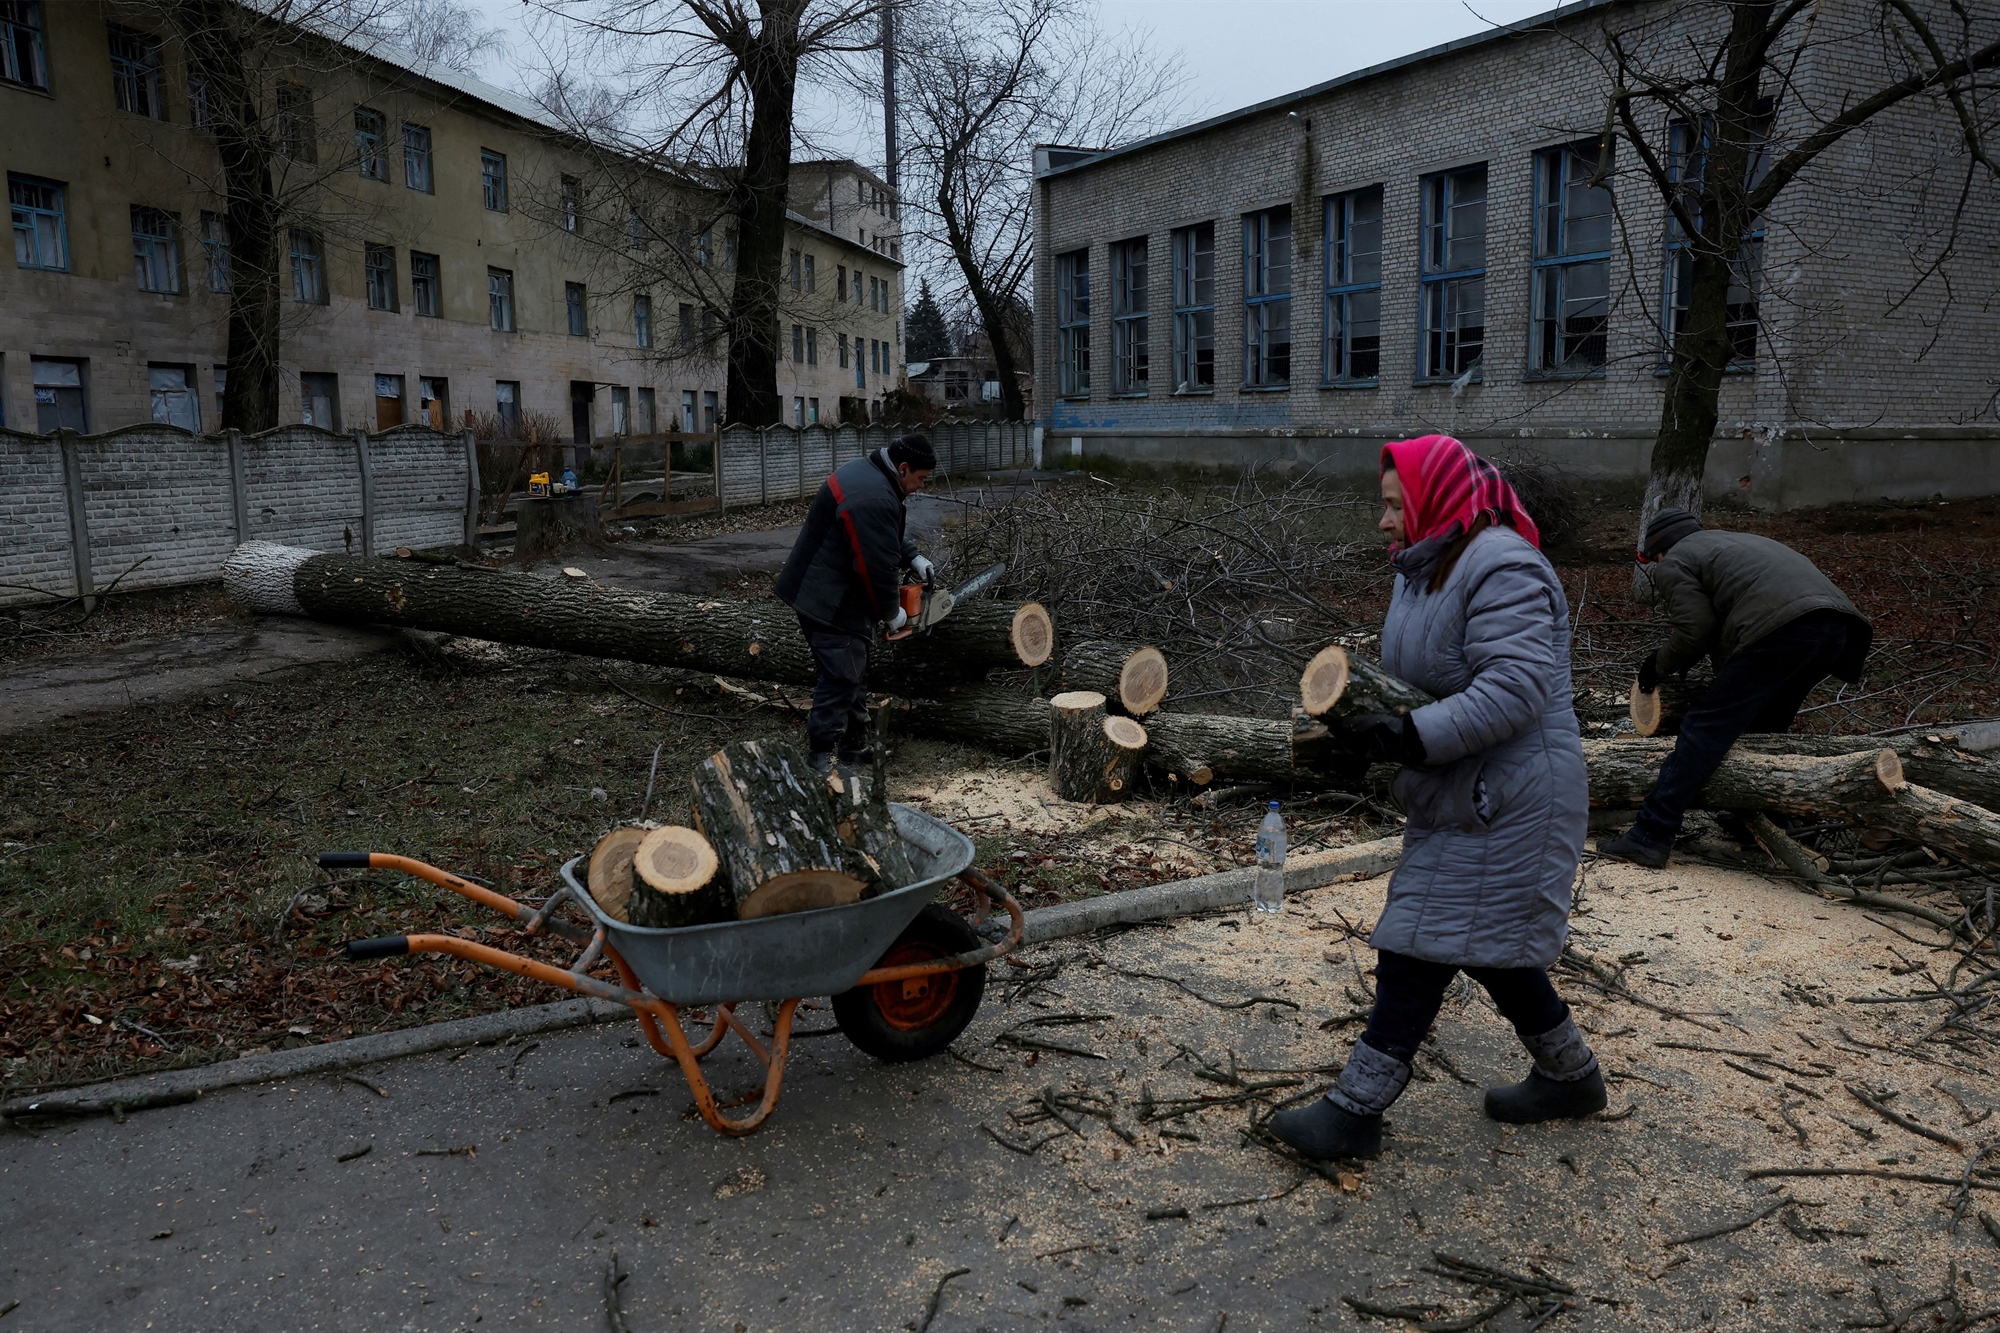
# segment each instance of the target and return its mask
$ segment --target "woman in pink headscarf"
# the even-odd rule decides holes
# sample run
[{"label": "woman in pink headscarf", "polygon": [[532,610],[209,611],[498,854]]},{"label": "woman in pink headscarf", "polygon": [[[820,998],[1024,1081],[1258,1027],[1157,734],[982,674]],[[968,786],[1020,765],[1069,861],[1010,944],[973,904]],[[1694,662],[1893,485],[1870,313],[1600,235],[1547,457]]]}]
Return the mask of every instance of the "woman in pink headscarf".
[{"label": "woman in pink headscarf", "polygon": [[1380,1150],[1384,1113],[1409,1081],[1414,1054],[1439,1011],[1445,989],[1461,969],[1482,983],[1534,1059],[1524,1082],[1487,1091],[1486,1114],[1513,1124],[1587,1115],[1603,1108],[1607,1096],[1597,1064],[1545,971],[1560,954],[1587,822],[1587,778],[1571,696],[1567,602],[1560,581],[1539,548],[1539,531],[1498,469],[1449,436],[1428,436],[1385,445],[1381,463],[1382,519],[1397,577],[1382,636],[1382,665],[1436,700],[1405,715],[1353,718],[1356,746],[1374,757],[1402,762],[1394,787],[1407,815],[1404,850],[1370,943],[1378,950],[1377,997],[1368,1025],[1334,1086],[1315,1104],[1272,1117],[1271,1130],[1312,1159],[1372,1156]]}]

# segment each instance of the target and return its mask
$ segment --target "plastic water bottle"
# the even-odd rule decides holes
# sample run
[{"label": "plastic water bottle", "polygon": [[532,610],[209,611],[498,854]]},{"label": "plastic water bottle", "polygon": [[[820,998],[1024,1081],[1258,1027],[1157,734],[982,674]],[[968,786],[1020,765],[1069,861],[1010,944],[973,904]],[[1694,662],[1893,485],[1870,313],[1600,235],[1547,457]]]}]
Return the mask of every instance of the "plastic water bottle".
[{"label": "plastic water bottle", "polygon": [[1282,912],[1284,892],[1284,868],[1287,852],[1287,831],[1276,800],[1269,801],[1267,813],[1260,825],[1256,837],[1256,854],[1257,864],[1253,887],[1253,906],[1259,913],[1274,914]]}]

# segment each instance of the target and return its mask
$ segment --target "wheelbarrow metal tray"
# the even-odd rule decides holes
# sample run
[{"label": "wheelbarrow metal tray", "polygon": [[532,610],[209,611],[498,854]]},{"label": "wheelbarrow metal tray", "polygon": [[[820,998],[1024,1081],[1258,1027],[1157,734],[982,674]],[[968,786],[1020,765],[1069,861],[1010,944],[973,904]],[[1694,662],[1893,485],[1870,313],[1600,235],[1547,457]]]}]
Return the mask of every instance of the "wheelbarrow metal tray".
[{"label": "wheelbarrow metal tray", "polygon": [[576,875],[582,858],[566,863],[561,872],[577,898],[606,929],[609,940],[651,994],[680,1006],[835,994],[850,989],[877,961],[935,894],[938,886],[971,866],[974,852],[970,840],[952,827],[908,805],[891,804],[894,819],[922,879],[905,887],[847,905],[751,919],[677,928],[637,927],[609,917],[596,905]]}]

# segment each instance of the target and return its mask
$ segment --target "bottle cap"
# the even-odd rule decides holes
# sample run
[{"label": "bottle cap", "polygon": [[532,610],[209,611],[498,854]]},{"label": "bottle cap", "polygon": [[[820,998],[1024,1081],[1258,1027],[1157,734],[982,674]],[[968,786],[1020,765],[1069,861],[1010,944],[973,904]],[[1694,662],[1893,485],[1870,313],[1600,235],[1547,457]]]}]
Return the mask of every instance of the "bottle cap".
[{"label": "bottle cap", "polygon": [[1271,810],[1278,810],[1281,804],[1276,800],[1269,800],[1267,808]]}]

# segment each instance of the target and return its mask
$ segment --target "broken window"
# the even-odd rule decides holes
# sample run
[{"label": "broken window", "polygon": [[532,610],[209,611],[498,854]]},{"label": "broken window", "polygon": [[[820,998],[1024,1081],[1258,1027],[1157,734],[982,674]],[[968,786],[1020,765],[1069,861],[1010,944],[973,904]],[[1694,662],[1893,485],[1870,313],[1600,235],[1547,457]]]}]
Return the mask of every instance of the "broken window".
[{"label": "broken window", "polygon": [[1291,208],[1286,205],[1245,215],[1243,220],[1245,265],[1244,385],[1251,388],[1285,388],[1289,383],[1292,234]]},{"label": "broken window", "polygon": [[398,308],[394,247],[387,245],[369,243],[365,245],[364,260],[367,305],[370,310],[394,311]]},{"label": "broken window", "polygon": [[1213,223],[1205,222],[1176,230],[1173,234],[1173,376],[1175,393],[1212,391],[1214,386],[1214,323],[1215,289]]},{"label": "broken window", "polygon": [[328,300],[323,245],[320,237],[311,231],[292,230],[289,237],[290,260],[295,302],[326,305]]},{"label": "broken window", "polygon": [[42,30],[42,8],[39,0],[5,0],[0,6],[0,80],[46,90],[48,81]]},{"label": "broken window", "polygon": [[108,34],[115,103],[119,110],[152,118],[166,118],[160,87],[161,59],[159,38],[149,34],[120,26],[108,25]]},{"label": "broken window", "polygon": [[365,178],[386,182],[388,178],[386,151],[386,118],[380,111],[358,106],[354,113],[355,134],[358,172]]},{"label": "broken window", "polygon": [[311,90],[303,85],[282,82],[277,85],[277,135],[281,152],[295,161],[311,164],[317,162],[317,141],[315,112]]},{"label": "broken window", "polygon": [[1421,350],[1420,380],[1456,379],[1477,367],[1483,352],[1485,324],[1485,263],[1487,168],[1482,164],[1424,178],[1421,184],[1422,199]]},{"label": "broken window", "polygon": [[515,327],[513,271],[489,267],[489,325],[494,331],[513,332]]},{"label": "broken window", "polygon": [[561,175],[559,181],[560,205],[561,209],[560,226],[566,232],[574,233],[578,231],[582,194],[581,180],[573,176]]},{"label": "broken window", "polygon": [[412,251],[410,257],[412,295],[414,313],[420,317],[441,317],[441,267],[438,255]]},{"label": "broken window", "polygon": [[1323,356],[1323,380],[1330,384],[1373,384],[1380,374],[1380,327],[1383,190],[1377,186],[1329,197],[1326,201],[1324,246],[1326,277]]},{"label": "broken window", "polygon": [[1089,256],[1087,248],[1056,256],[1056,267],[1058,344],[1057,353],[1058,393],[1066,397],[1087,397],[1090,390],[1090,321]]},{"label": "broken window", "polygon": [[1585,374],[1600,369],[1606,362],[1613,217],[1611,191],[1596,180],[1599,164],[1599,145],[1592,140],[1536,153],[1535,224],[1530,372],[1544,375]]},{"label": "broken window", "polygon": [[1141,396],[1148,391],[1147,240],[1139,238],[1111,246],[1112,288],[1112,393]]},{"label": "broken window", "polygon": [[508,212],[507,165],[505,155],[482,149],[480,153],[483,205],[489,211]]},{"label": "broken window", "polygon": [[[1754,369],[1758,328],[1758,300],[1765,229],[1762,217],[1753,220],[1733,261],[1725,300],[1727,328],[1733,350],[1728,370],[1739,371]],[[1699,127],[1685,120],[1670,126],[1668,175],[1691,212],[1698,212],[1700,187],[1706,172],[1714,121],[1705,117]],[[1675,215],[1669,211],[1667,260],[1663,303],[1666,351],[1682,330],[1692,296],[1694,249]],[[1761,181],[1769,165],[1768,140],[1772,103],[1765,101],[1746,173],[1751,188]]]},{"label": "broken window", "polygon": [[432,140],[429,128],[406,122],[402,128],[406,188],[430,194],[433,190]]}]

